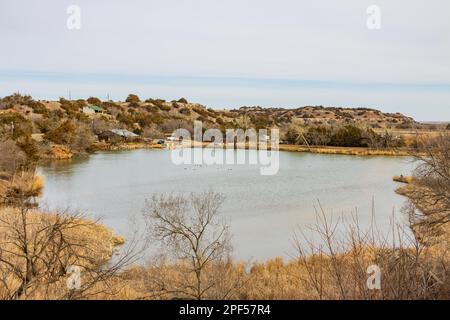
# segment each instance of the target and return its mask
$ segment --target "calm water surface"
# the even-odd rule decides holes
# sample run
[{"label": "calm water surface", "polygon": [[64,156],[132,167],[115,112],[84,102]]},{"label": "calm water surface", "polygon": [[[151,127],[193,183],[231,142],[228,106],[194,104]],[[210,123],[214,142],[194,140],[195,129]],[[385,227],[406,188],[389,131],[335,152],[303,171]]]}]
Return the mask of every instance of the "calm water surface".
[{"label": "calm water surface", "polygon": [[170,150],[136,150],[132,151],[98,153],[82,159],[58,162],[39,168],[45,179],[45,187],[41,205],[51,209],[68,207],[80,210],[93,217],[101,217],[103,223],[121,234],[127,234],[130,216],[140,216],[146,198],[159,193],[195,192],[213,190],[226,196],[221,213],[230,221],[234,247],[234,256],[238,259],[260,260],[276,256],[289,257],[293,252],[291,241],[294,230],[313,224],[315,220],[314,208],[319,200],[327,215],[340,216],[350,216],[356,212],[362,227],[370,226],[372,202],[374,198],[377,226],[387,231],[393,213],[401,219],[401,208],[405,202],[404,198],[393,192],[399,185],[391,180],[394,175],[409,174],[414,166],[408,158],[396,157],[362,157],[280,152],[280,170],[276,176],[261,176],[258,166],[245,165],[225,166],[220,165],[204,166],[173,165],[170,159]]}]

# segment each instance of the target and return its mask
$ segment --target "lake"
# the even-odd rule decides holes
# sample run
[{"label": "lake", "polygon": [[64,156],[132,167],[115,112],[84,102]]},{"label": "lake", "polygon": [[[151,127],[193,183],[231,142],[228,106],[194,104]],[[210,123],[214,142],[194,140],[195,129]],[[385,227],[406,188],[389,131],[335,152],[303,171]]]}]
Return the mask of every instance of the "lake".
[{"label": "lake", "polygon": [[128,231],[130,216],[141,216],[145,200],[153,194],[198,192],[211,190],[222,193],[225,197],[221,212],[230,223],[233,241],[235,259],[260,260],[277,256],[289,258],[293,251],[291,240],[295,231],[315,222],[315,208],[319,200],[328,217],[349,216],[357,212],[360,224],[364,227],[370,226],[373,198],[375,206],[375,215],[378,228],[388,231],[393,212],[398,219],[403,219],[401,209],[406,199],[393,192],[401,185],[392,181],[393,175],[410,174],[414,166],[410,159],[403,157],[364,157],[286,152],[280,152],[280,165],[278,174],[271,176],[262,176],[257,165],[176,165],[171,162],[169,150],[143,149],[128,151],[95,153],[85,158],[66,161],[57,161],[40,168],[39,172],[45,177],[45,188],[39,204],[50,209],[68,208],[80,210],[91,217],[101,217],[101,222],[123,236]]}]

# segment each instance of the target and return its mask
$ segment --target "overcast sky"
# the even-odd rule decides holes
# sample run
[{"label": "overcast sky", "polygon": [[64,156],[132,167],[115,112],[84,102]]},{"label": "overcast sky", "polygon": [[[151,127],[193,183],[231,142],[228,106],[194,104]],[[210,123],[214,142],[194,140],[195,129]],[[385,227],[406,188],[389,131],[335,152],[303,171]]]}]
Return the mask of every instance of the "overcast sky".
[{"label": "overcast sky", "polygon": [[[39,0],[0,0],[0,97],[19,91],[40,98],[67,97],[70,89],[73,98],[85,98],[92,95],[105,99],[108,92],[112,99],[123,100],[130,91],[144,97],[173,99],[181,97],[213,107],[239,107],[245,105],[292,107],[307,105],[350,106],[368,106],[391,112],[400,111],[419,120],[450,121],[450,0],[413,1],[399,0],[314,0],[225,0],[149,0],[143,1],[97,0]],[[381,10],[381,30],[369,30],[366,25],[368,5],[377,4]],[[81,8],[81,30],[67,29],[67,7],[74,4]]]}]

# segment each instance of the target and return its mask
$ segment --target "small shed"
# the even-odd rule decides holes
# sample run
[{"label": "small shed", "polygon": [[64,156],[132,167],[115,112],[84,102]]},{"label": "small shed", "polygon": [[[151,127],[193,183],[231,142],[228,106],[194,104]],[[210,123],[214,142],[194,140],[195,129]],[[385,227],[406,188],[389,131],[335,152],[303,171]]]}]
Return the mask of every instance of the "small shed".
[{"label": "small shed", "polygon": [[102,107],[95,105],[90,105],[83,107],[83,113],[88,114],[104,113],[104,109]]},{"label": "small shed", "polygon": [[128,130],[124,129],[110,129],[112,130],[107,130],[103,132],[98,135],[100,141],[101,140],[111,142],[130,141],[134,140],[140,136]]}]

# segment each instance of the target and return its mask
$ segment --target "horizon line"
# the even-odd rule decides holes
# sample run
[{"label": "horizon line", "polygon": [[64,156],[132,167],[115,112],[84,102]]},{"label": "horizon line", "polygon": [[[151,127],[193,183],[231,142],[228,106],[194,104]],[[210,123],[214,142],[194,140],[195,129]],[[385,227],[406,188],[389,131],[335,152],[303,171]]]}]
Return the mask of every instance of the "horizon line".
[{"label": "horizon line", "polygon": [[152,84],[174,83],[181,82],[193,84],[214,85],[257,85],[284,86],[289,87],[298,86],[316,88],[330,87],[343,89],[353,87],[371,89],[407,90],[444,91],[450,91],[450,83],[440,82],[396,82],[374,81],[362,81],[307,79],[292,77],[245,76],[211,75],[184,75],[180,74],[166,75],[159,74],[121,73],[113,72],[109,73],[101,72],[53,71],[0,69],[0,79],[5,78],[16,78],[31,77],[29,80],[36,80],[59,81],[62,79],[75,83],[86,83],[86,80],[94,81],[107,80],[102,82],[118,83],[132,80],[137,81],[141,84],[145,83]]}]

